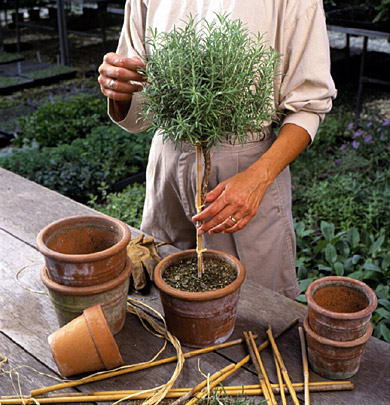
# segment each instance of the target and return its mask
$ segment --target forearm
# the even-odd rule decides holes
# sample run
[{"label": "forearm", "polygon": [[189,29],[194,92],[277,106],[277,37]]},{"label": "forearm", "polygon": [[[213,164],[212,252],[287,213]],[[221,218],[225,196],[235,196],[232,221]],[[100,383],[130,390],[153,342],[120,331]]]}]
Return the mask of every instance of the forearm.
[{"label": "forearm", "polygon": [[307,131],[301,127],[294,124],[285,124],[281,129],[277,138],[269,150],[251,166],[251,169],[258,173],[263,177],[267,187],[268,187],[283,169],[300,155],[310,143],[310,137]]},{"label": "forearm", "polygon": [[131,98],[130,100],[124,101],[117,101],[113,100],[112,102],[113,108],[113,118],[117,121],[123,121],[126,116],[129,110],[131,102]]}]

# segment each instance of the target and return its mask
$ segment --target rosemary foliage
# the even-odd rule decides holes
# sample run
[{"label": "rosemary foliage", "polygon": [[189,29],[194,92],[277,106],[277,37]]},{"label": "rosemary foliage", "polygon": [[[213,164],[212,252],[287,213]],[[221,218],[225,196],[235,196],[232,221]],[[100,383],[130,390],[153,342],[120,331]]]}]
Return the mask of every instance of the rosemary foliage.
[{"label": "rosemary foliage", "polygon": [[145,118],[152,116],[152,127],[162,130],[164,141],[169,139],[177,145],[183,142],[201,146],[208,151],[226,139],[236,143],[244,144],[252,133],[260,133],[265,123],[271,121],[274,112],[273,99],[273,91],[276,71],[280,56],[277,52],[265,45],[261,35],[254,36],[246,29],[240,20],[231,20],[228,15],[217,15],[211,23],[204,19],[196,22],[191,15],[183,28],[176,27],[169,33],[150,30],[151,34],[147,41],[153,52],[148,55],[145,72],[149,81],[144,90],[146,105],[144,111]]}]

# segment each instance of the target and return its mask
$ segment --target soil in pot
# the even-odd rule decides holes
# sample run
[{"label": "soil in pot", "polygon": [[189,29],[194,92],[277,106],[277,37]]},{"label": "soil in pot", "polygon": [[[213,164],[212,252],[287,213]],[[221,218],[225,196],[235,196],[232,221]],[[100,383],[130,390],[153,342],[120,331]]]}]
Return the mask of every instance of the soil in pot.
[{"label": "soil in pot", "polygon": [[320,289],[315,292],[313,297],[316,303],[323,308],[327,309],[327,310],[339,313],[351,313],[358,312],[365,309],[368,306],[369,302],[366,296],[361,292],[355,289],[341,285],[334,285],[332,286],[328,286]]},{"label": "soil in pot", "polygon": [[368,285],[358,280],[340,276],[329,276],[317,280],[310,284],[306,292],[306,296],[308,304],[309,323],[314,332],[326,338],[338,341],[348,341],[357,339],[365,334],[372,314],[377,305],[377,299],[375,294]]},{"label": "soil in pot", "polygon": [[194,257],[181,260],[180,262],[170,265],[164,272],[162,276],[163,280],[170,286],[182,291],[197,292],[201,292],[214,291],[225,287],[233,282],[237,277],[237,269],[227,262],[214,257],[204,257],[204,273],[201,278],[198,277],[197,258]]},{"label": "soil in pot", "polygon": [[[207,263],[219,268],[216,273],[220,273],[231,268],[233,281],[227,285],[213,290],[205,289],[201,291],[184,291],[167,284],[163,278],[169,268],[175,268],[176,265],[188,267],[188,260],[195,269],[193,274],[189,278],[187,267],[185,271],[188,279],[197,280],[197,257],[195,249],[175,253],[165,258],[157,264],[154,273],[154,281],[159,291],[166,321],[169,331],[178,338],[183,345],[193,347],[203,347],[224,342],[232,333],[234,328],[241,286],[245,278],[245,269],[238,259],[228,254],[210,249],[204,252],[203,259],[206,269],[200,283],[204,282],[207,272]],[[226,270],[221,270],[221,265]]]}]

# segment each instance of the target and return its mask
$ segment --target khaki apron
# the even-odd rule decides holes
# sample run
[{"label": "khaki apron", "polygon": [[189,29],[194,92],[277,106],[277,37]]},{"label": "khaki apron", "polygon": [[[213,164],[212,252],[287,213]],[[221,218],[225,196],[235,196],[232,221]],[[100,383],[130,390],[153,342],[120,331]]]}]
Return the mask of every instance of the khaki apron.
[{"label": "khaki apron", "polygon": [[[267,190],[257,213],[245,228],[232,234],[203,234],[203,247],[222,251],[236,256],[244,265],[247,273],[247,279],[294,299],[299,292],[295,268],[295,238],[291,208],[291,184],[289,168],[287,167],[279,175]],[[180,249],[191,249],[196,247],[196,234],[195,225],[191,218],[196,212],[195,202],[196,190],[196,161],[194,148],[186,144],[176,148],[171,142],[163,143],[161,135],[156,134],[152,142],[146,176],[147,183],[146,194],[141,230],[161,241],[166,241]],[[246,169],[270,148],[276,137],[269,130],[263,139],[247,142],[244,146],[225,143],[211,150],[211,171],[209,183],[209,191],[222,181]]]}]

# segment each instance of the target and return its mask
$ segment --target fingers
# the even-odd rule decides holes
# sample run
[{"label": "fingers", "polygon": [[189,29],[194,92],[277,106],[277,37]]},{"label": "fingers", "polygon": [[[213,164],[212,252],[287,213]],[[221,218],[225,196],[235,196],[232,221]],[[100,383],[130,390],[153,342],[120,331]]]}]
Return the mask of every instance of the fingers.
[{"label": "fingers", "polygon": [[109,98],[118,101],[124,101],[129,100],[135,92],[141,91],[143,87],[142,85],[135,83],[124,82],[119,80],[107,78],[100,78],[98,79],[102,93]]},{"label": "fingers", "polygon": [[256,214],[266,189],[264,185],[260,186],[254,176],[250,176],[242,172],[219,184],[217,187],[207,194],[206,200],[209,204],[204,210],[193,217],[192,220],[202,222],[197,231],[199,235],[207,232],[210,234],[222,232],[225,233],[233,233],[245,227]]},{"label": "fingers", "polygon": [[98,70],[99,74],[103,76],[112,78],[123,81],[134,81],[145,82],[146,80],[145,76],[138,72],[140,68],[144,69],[146,67],[144,62],[140,58],[136,57],[127,58],[119,55],[115,53],[109,53],[104,56],[103,62],[100,66]]},{"label": "fingers", "polygon": [[115,53],[109,53],[104,56],[104,59],[98,70],[99,74],[98,81],[100,85],[101,91],[108,98],[118,101],[129,101],[134,93],[143,89],[142,83],[146,82],[146,77],[137,71],[141,68],[145,68],[145,64],[140,58],[136,57],[129,58],[121,56]]}]

